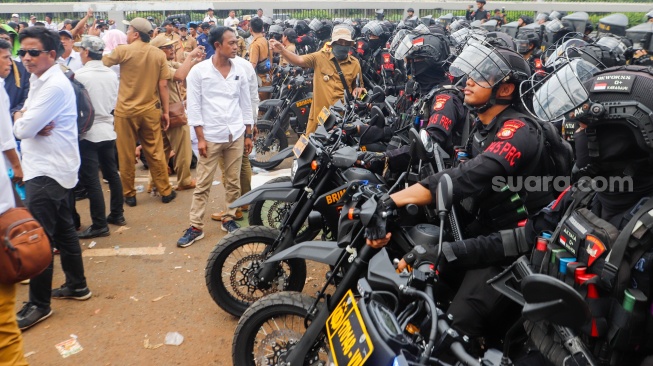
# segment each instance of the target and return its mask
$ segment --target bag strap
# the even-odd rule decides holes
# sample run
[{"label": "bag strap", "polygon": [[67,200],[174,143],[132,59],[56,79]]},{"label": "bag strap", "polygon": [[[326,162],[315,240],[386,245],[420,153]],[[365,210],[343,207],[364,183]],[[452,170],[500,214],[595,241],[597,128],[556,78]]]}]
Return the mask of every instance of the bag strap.
[{"label": "bag strap", "polygon": [[349,90],[349,86],[347,84],[343,73],[335,56],[332,60],[335,66],[338,75],[339,75],[341,82],[343,85],[344,92],[346,99],[347,102],[353,100],[353,96],[351,94]]},{"label": "bag strap", "polygon": [[[653,198],[649,198],[649,200],[645,203],[640,208],[620,233],[606,258],[604,267],[600,277],[602,282],[612,288],[613,282],[616,276],[623,258],[632,234],[643,225],[650,226],[651,220],[639,220],[645,215],[653,216]],[[644,224],[648,221],[649,225]]]}]

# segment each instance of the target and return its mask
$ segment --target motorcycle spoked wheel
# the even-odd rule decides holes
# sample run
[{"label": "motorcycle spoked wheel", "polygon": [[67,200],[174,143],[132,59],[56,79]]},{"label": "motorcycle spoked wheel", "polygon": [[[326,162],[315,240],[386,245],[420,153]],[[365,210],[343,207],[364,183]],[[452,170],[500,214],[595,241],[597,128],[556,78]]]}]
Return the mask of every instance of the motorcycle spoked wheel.
[{"label": "motorcycle spoked wheel", "polygon": [[288,146],[288,139],[286,135],[286,131],[279,129],[273,138],[271,145],[267,147],[263,146],[268,135],[272,133],[273,125],[273,121],[264,120],[260,120],[255,124],[258,130],[258,134],[255,141],[253,142],[256,153],[254,158],[249,157],[252,166],[264,169],[271,169],[276,167],[284,161],[269,162],[270,159]]},{"label": "motorcycle spoked wheel", "polygon": [[[302,293],[290,292],[279,292],[268,296],[258,301],[248,308],[239,320],[234,336],[232,346],[232,360],[234,365],[250,366],[259,365],[278,365],[282,360],[284,354],[289,350],[291,346],[297,343],[305,332],[304,320],[315,299]],[[325,337],[320,337],[323,339],[317,341],[313,352],[308,355],[312,362],[303,363],[305,365],[328,365],[328,349]]]},{"label": "motorcycle spoked wheel", "polygon": [[[294,202],[286,202],[270,200],[262,200],[254,202],[250,206],[250,210],[248,216],[248,222],[250,226],[267,226],[278,230],[286,216],[290,211]],[[296,236],[295,242],[297,243],[314,239],[318,232],[309,232],[307,220]],[[289,182],[292,178],[285,176],[272,179],[267,183],[272,183]]]},{"label": "motorcycle spoked wheel", "polygon": [[250,226],[238,230],[225,236],[213,249],[210,254],[205,271],[205,281],[210,294],[216,304],[225,311],[235,316],[240,316],[253,303],[264,296],[278,291],[296,291],[301,292],[305,284],[306,274],[306,264],[304,259],[291,259],[280,262],[271,287],[266,289],[259,288],[255,276],[265,260],[263,253],[267,246],[272,245],[279,234],[278,230],[262,226]]}]

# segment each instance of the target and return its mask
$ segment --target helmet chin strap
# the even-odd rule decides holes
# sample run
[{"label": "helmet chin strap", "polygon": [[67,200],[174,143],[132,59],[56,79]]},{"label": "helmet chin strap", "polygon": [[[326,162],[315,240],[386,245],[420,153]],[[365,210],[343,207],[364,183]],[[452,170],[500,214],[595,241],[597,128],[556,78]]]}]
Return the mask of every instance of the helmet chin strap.
[{"label": "helmet chin strap", "polygon": [[484,104],[480,106],[474,106],[464,103],[467,108],[472,112],[477,114],[486,112],[490,108],[495,105],[511,105],[513,100],[499,99],[496,98],[496,94],[499,88],[502,83],[500,83],[492,87],[492,93],[491,91],[490,99]]}]

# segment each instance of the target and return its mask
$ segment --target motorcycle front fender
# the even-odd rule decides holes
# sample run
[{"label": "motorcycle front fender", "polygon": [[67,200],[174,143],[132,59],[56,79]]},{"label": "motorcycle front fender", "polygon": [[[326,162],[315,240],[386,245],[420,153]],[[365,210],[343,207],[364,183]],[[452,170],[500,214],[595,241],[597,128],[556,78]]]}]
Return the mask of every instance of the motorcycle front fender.
[{"label": "motorcycle front fender", "polygon": [[300,190],[292,187],[292,182],[288,181],[289,182],[270,183],[259,187],[247,193],[239,198],[230,205],[229,208],[236,208],[245,205],[249,205],[257,201],[270,200],[288,202],[295,202],[299,196]]},{"label": "motorcycle front fender", "polygon": [[335,266],[339,258],[344,251],[344,248],[339,248],[336,242],[324,241],[308,241],[306,242],[300,243],[278,253],[269,258],[266,262],[276,262],[289,259],[300,258]]},{"label": "motorcycle front fender", "polygon": [[293,154],[293,147],[295,146],[289,146],[279,152],[268,160],[268,163],[276,162],[278,161],[282,161],[292,156]]}]

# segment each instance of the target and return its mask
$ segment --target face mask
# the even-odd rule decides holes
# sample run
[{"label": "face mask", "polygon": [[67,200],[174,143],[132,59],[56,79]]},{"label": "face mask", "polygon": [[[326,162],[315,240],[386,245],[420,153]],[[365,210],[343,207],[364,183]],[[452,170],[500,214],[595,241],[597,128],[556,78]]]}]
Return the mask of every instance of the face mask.
[{"label": "face mask", "polygon": [[429,67],[427,63],[425,62],[412,62],[412,75],[415,77],[427,71]]},{"label": "face mask", "polygon": [[374,50],[381,47],[383,43],[381,39],[370,39],[369,41],[369,45],[370,49]]},{"label": "face mask", "polygon": [[346,46],[335,44],[333,45],[332,46],[332,52],[337,60],[341,61],[346,59],[348,56],[350,48],[349,46]]}]

